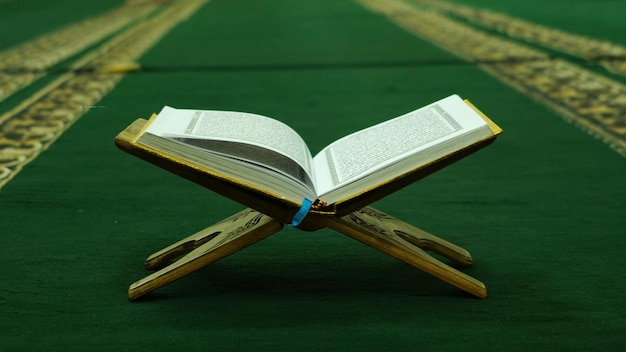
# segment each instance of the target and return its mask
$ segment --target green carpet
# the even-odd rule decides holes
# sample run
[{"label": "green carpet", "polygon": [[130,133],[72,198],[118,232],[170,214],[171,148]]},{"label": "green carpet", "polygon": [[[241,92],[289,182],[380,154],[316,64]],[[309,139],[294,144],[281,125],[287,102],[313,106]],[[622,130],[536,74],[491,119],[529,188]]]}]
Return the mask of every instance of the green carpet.
[{"label": "green carpet", "polygon": [[[86,113],[0,189],[1,246],[0,251],[0,350],[5,351],[138,351],[414,351],[617,351],[625,346],[624,271],[626,189],[624,156],[567,119],[555,107],[507,83],[483,67],[409,31],[356,1],[212,0],[173,27],[136,59],[142,70],[128,73],[96,102],[81,103]],[[314,153],[339,137],[455,93],[469,99],[506,131],[491,147],[378,202],[374,207],[468,249],[475,259],[473,267],[460,269],[486,283],[490,295],[486,300],[475,299],[447,284],[333,231],[303,232],[290,228],[131,303],[126,299],[128,285],[146,275],[142,261],[152,253],[242,209],[240,205],[115,149],[113,138],[136,118],[148,116],[166,104],[182,108],[224,109],[259,113],[284,121],[300,133]],[[492,11],[625,47],[622,1],[468,1],[452,2]],[[16,45],[121,6],[122,1],[54,1],[0,1],[0,31],[16,35],[0,37],[0,55]],[[114,36],[165,11],[172,5],[165,4],[144,17],[132,21],[45,69],[47,75],[0,101],[0,112],[6,112],[70,71],[73,63]],[[516,43],[523,43],[622,85],[626,75],[608,71],[598,63],[502,33],[449,13],[454,20]],[[12,154],[11,144],[1,142],[0,163]],[[411,7],[430,8],[427,3],[406,0]],[[92,71],[78,73],[88,78]]]}]

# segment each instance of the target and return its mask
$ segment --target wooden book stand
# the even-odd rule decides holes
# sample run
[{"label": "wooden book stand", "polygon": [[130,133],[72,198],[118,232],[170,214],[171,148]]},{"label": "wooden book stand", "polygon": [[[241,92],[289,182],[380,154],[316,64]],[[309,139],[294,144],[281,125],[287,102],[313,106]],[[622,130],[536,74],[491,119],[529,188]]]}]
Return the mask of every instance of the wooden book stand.
[{"label": "wooden book stand", "polygon": [[[200,231],[151,255],[145,262],[145,268],[156,271],[131,285],[128,292],[129,300],[133,301],[152,291],[261,240],[281,230],[284,223],[290,223],[300,206],[239,183],[224,176],[161,153],[135,142],[147,121],[143,119],[138,119],[118,135],[115,142],[120,149],[245,205],[249,208]],[[436,259],[425,251],[437,253],[459,266],[468,266],[472,264],[472,258],[468,251],[433,235],[372,208],[368,205],[408,185],[469,155],[493,142],[502,130],[483,115],[494,132],[493,136],[451,155],[348,199],[317,210],[311,210],[298,228],[307,231],[313,231],[323,228],[330,228],[379,250],[479,298],[487,298],[487,289],[483,283]]]}]

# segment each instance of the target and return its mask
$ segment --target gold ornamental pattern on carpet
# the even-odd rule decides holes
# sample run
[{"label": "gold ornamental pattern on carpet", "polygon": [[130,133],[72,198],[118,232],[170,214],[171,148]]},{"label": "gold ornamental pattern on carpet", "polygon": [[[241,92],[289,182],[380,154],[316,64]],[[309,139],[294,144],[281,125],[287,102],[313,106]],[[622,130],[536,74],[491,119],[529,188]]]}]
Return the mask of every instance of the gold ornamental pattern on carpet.
[{"label": "gold ornamental pattern on carpet", "polygon": [[77,54],[91,46],[99,42],[133,22],[147,16],[158,7],[154,5],[132,6],[127,5],[116,9],[100,16],[94,17],[41,36],[12,48],[0,52],[0,101],[45,75],[45,71],[54,65]]},{"label": "gold ornamental pattern on carpet", "polygon": [[162,38],[170,29],[190,16],[209,0],[188,0],[175,2],[153,17],[135,24],[116,35],[97,48],[86,54],[72,66],[70,70],[13,109],[0,116],[0,188],[10,181],[23,167],[51,145],[58,137],[91,108],[98,107],[97,103],[122,79],[125,73],[138,67],[135,62],[140,56]]},{"label": "gold ornamental pattern on carpet", "polygon": [[[573,34],[487,11],[442,1],[418,0],[409,1],[395,0],[356,0],[372,11],[383,14],[392,21],[409,32],[478,66],[503,82],[544,105],[601,140],[622,155],[626,156],[626,85],[563,58],[556,58],[546,52],[514,39],[516,38],[597,63],[611,72],[626,75],[626,48],[617,44]],[[500,36],[489,31],[501,32]],[[476,25],[470,26],[465,20]]]}]

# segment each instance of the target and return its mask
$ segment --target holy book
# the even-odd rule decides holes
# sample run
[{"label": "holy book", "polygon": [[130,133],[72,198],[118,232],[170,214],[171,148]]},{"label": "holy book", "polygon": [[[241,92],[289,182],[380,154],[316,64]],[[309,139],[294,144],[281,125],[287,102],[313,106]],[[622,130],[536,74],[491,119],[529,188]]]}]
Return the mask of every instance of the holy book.
[{"label": "holy book", "polygon": [[300,204],[305,200],[320,200],[327,204],[341,202],[361,194],[478,143],[495,137],[501,130],[483,114],[457,95],[452,95],[402,115],[353,133],[334,141],[313,156],[304,140],[296,131],[276,119],[245,112],[186,109],[177,109],[167,106],[149,120],[135,142],[158,152],[223,176],[237,183],[291,203]]}]

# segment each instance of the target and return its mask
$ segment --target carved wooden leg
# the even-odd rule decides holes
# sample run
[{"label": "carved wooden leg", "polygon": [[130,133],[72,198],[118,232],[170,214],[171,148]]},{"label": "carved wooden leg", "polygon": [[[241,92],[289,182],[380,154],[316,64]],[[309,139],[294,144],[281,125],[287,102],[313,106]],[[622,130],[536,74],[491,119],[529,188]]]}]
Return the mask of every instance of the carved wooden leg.
[{"label": "carved wooden leg", "polygon": [[487,298],[487,289],[483,283],[447,265],[428,254],[424,249],[437,253],[448,258],[458,264],[466,266],[472,264],[472,258],[467,251],[455,245],[370,207],[366,207],[343,217],[331,219],[328,226],[333,229],[351,237],[411,265],[479,298]]},{"label": "carved wooden leg", "polygon": [[[281,230],[283,224],[265,215],[251,209],[247,209],[226,219],[151,255],[145,262],[145,267],[149,269],[163,268],[132,284],[129,288],[128,294],[129,300],[133,301],[154,290],[242,249],[263,239]],[[182,255],[179,260],[170,262]]]}]

